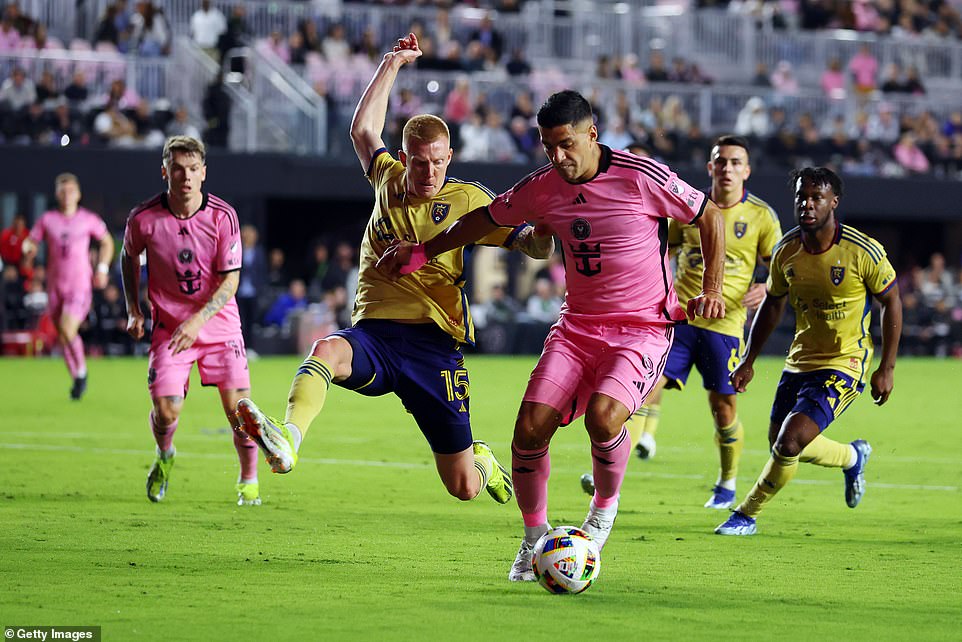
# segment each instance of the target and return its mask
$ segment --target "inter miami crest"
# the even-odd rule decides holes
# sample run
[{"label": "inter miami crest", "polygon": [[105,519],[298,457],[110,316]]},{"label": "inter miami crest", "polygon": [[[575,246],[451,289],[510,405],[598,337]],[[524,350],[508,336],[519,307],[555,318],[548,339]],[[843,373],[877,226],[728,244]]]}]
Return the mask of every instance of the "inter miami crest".
[{"label": "inter miami crest", "polygon": [[191,249],[186,248],[181,250],[178,254],[177,258],[180,263],[186,265],[192,263],[194,258],[194,255]]},{"label": "inter miami crest", "polygon": [[591,228],[587,220],[583,218],[576,218],[571,225],[571,231],[573,236],[578,240],[585,240],[590,236]]},{"label": "inter miami crest", "polygon": [[437,224],[441,223],[448,215],[450,211],[451,205],[450,203],[438,202],[432,202],[431,217],[434,223]]},{"label": "inter miami crest", "polygon": [[845,266],[831,266],[830,271],[830,275],[832,283],[836,286],[840,285],[844,277],[845,271]]},{"label": "inter miami crest", "polygon": [[735,221],[734,224],[734,231],[735,237],[739,239],[743,238],[747,230],[747,222],[741,221]]}]

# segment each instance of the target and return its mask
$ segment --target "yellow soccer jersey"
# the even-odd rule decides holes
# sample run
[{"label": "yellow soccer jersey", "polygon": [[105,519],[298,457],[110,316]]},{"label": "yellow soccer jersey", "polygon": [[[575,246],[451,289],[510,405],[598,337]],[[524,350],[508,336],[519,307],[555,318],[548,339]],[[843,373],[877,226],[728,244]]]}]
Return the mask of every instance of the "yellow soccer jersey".
[{"label": "yellow soccer jersey", "polygon": [[[725,224],[725,265],[723,295],[726,307],[726,317],[719,319],[706,319],[699,317],[690,321],[691,325],[742,339],[748,312],[741,301],[752,284],[757,256],[769,258],[775,245],[781,237],[781,228],[776,214],[765,202],[746,191],[741,201],[729,208],[722,208]],[[678,247],[675,288],[682,306],[701,292],[704,268],[698,228],[694,225],[682,225],[671,219],[669,223],[668,242],[670,247]]]},{"label": "yellow soccer jersey", "polygon": [[774,250],[767,287],[772,296],[790,295],[789,301],[796,311],[796,329],[785,367],[789,372],[804,372],[822,369],[837,369],[863,381],[866,368],[871,362],[873,348],[869,329],[872,295],[882,294],[894,285],[897,276],[881,244],[850,226],[839,224],[832,247],[821,254],[811,254],[803,247],[800,228],[791,229]]},{"label": "yellow soccer jersey", "polygon": [[[422,243],[432,238],[467,213],[492,201],[494,194],[478,183],[466,182],[449,177],[437,195],[429,199],[415,198],[405,193],[405,170],[402,164],[382,148],[374,154],[367,177],[375,191],[374,207],[361,244],[358,288],[352,318],[352,324],[364,319],[384,319],[435,323],[459,342],[474,343],[474,329],[464,288],[462,247],[439,255],[422,268],[393,282],[384,277],[375,267],[377,260],[395,239]],[[477,242],[486,245],[510,245],[520,228],[504,227]]]}]

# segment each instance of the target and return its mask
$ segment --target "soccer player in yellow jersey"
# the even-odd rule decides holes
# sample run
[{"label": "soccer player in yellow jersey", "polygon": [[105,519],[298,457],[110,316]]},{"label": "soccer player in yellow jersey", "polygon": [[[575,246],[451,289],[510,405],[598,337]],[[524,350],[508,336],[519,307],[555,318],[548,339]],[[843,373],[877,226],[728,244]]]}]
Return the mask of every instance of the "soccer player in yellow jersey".
[{"label": "soccer player in yellow jersey", "polygon": [[781,317],[787,298],[796,312],[796,329],[772,408],[769,435],[771,456],[754,486],[729,519],[714,530],[721,535],[750,535],[756,533],[756,518],[765,503],[794,477],[799,461],[843,469],[846,504],[855,509],[865,490],[864,469],[871,452],[870,444],[860,439],[846,445],[829,439],[821,434],[851,403],[863,389],[873,350],[869,327],[872,297],[881,303],[882,354],[880,364],[870,377],[871,394],[877,406],[885,403],[893,390],[895,365],[903,313],[894,271],[881,244],[855,229],[838,223],[835,212],[843,192],[842,180],[829,169],[808,167],[792,172],[796,228],[787,233],[774,249],[765,298],[752,324],[745,357],[732,374],[732,384],[742,393],[754,376],[753,365],[764,344]]},{"label": "soccer player in yellow jersey", "polygon": [[[715,319],[696,317],[675,330],[675,338],[662,376],[644,405],[633,414],[628,424],[637,451],[644,460],[655,454],[655,432],[659,420],[661,395],[664,388],[683,389],[693,365],[700,372],[714,422],[715,439],[720,455],[720,472],[705,508],[727,509],[734,503],[737,471],[743,446],[743,428],[736,411],[736,392],[730,381],[730,374],[740,358],[748,307],[756,308],[764,296],[765,284],[752,284],[756,264],[767,266],[774,246],[781,236],[780,224],[773,208],[744,188],[751,171],[748,142],[743,137],[727,135],[719,138],[713,144],[707,168],[711,181],[711,199],[723,211],[725,230],[725,274],[723,294],[726,306],[726,317]],[[672,219],[668,226],[668,245],[676,255],[675,289],[682,304],[699,294],[704,270],[698,228],[694,225],[683,225]],[[583,475],[581,484],[586,492],[593,493],[594,481],[592,475]]]},{"label": "soccer player in yellow jersey", "polygon": [[[464,290],[462,249],[439,256],[424,270],[408,279],[392,282],[374,268],[379,257],[395,239],[428,240],[470,211],[490,203],[494,194],[480,185],[446,176],[451,154],[449,130],[442,119],[429,115],[416,115],[405,124],[398,161],[387,152],[381,138],[390,93],[400,68],[422,54],[412,33],[386,54],[354,111],[351,134],[357,156],[375,192],[374,208],[362,241],[358,287],[351,327],[317,341],[293,380],[284,421],[268,418],[249,398],[237,404],[246,432],[263,450],[274,472],[287,473],[295,464],[302,437],[321,410],[331,382],[368,396],[397,395],[432,447],[439,476],[450,494],[462,500],[471,500],[484,488],[501,504],[507,503],[513,495],[512,481],[484,442],[473,441],[469,417],[469,380],[459,345],[473,342],[473,325]],[[547,258],[554,249],[551,236],[535,235],[531,226],[499,227],[479,243],[516,248],[535,258]]]}]

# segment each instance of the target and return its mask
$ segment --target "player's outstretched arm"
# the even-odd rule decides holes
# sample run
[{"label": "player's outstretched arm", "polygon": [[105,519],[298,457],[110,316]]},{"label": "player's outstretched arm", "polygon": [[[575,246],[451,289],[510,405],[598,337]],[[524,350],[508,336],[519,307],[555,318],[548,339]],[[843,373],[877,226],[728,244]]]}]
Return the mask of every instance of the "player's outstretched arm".
[{"label": "player's outstretched arm", "polygon": [[196,340],[203,325],[218,313],[233,297],[238,289],[240,270],[234,270],[221,274],[222,279],[219,285],[203,308],[179,325],[172,335],[168,346],[174,355],[186,350],[192,346]]},{"label": "player's outstretched arm", "polygon": [[785,296],[777,297],[766,295],[753,321],[747,342],[745,355],[741,362],[732,373],[731,380],[733,387],[739,392],[744,392],[754,375],[753,364],[782,316],[787,299]]},{"label": "player's outstretched arm", "polygon": [[554,240],[553,231],[547,226],[541,225],[535,227],[531,226],[527,226],[519,232],[511,245],[512,250],[516,249],[535,259],[547,259],[554,251]]},{"label": "player's outstretched arm", "polygon": [[364,171],[368,171],[374,152],[384,147],[381,135],[384,127],[390,94],[400,68],[405,64],[413,61],[421,55],[416,36],[412,33],[398,40],[392,51],[386,53],[369,84],[365,90],[356,108],[351,125],[351,136],[356,153]]},{"label": "player's outstretched arm", "polygon": [[707,200],[702,214],[695,223],[700,235],[701,254],[704,262],[704,270],[702,284],[702,292],[688,301],[687,311],[689,318],[700,316],[709,319],[725,317],[725,306],[722,294],[724,272],[725,246],[724,219],[721,211],[712,201]]},{"label": "player's outstretched arm", "polygon": [[144,335],[144,317],[140,307],[139,300],[140,257],[129,255],[124,247],[120,253],[121,271],[124,295],[128,318],[127,325],[127,333],[136,340],[140,340]]},{"label": "player's outstretched arm", "polygon": [[880,365],[873,373],[870,381],[872,398],[877,405],[883,405],[888,399],[894,387],[894,371],[899,342],[902,330],[902,306],[898,286],[894,284],[888,291],[877,297],[881,305],[881,321],[882,351]]},{"label": "player's outstretched arm", "polygon": [[423,244],[415,244],[405,241],[398,241],[388,247],[376,265],[377,269],[393,280],[417,270],[437,255],[475,242],[492,232],[499,227],[491,218],[486,206],[471,211],[439,234]]}]

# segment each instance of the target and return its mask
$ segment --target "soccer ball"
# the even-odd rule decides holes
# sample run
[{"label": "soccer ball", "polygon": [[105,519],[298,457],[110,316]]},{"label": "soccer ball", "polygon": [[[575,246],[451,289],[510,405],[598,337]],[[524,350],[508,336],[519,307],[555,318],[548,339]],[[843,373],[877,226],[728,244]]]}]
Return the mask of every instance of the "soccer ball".
[{"label": "soccer ball", "polygon": [[543,535],[534,546],[532,566],[539,583],[550,592],[560,594],[577,594],[587,589],[598,576],[600,568],[600,552],[596,543],[584,530],[571,526],[558,526]]}]

